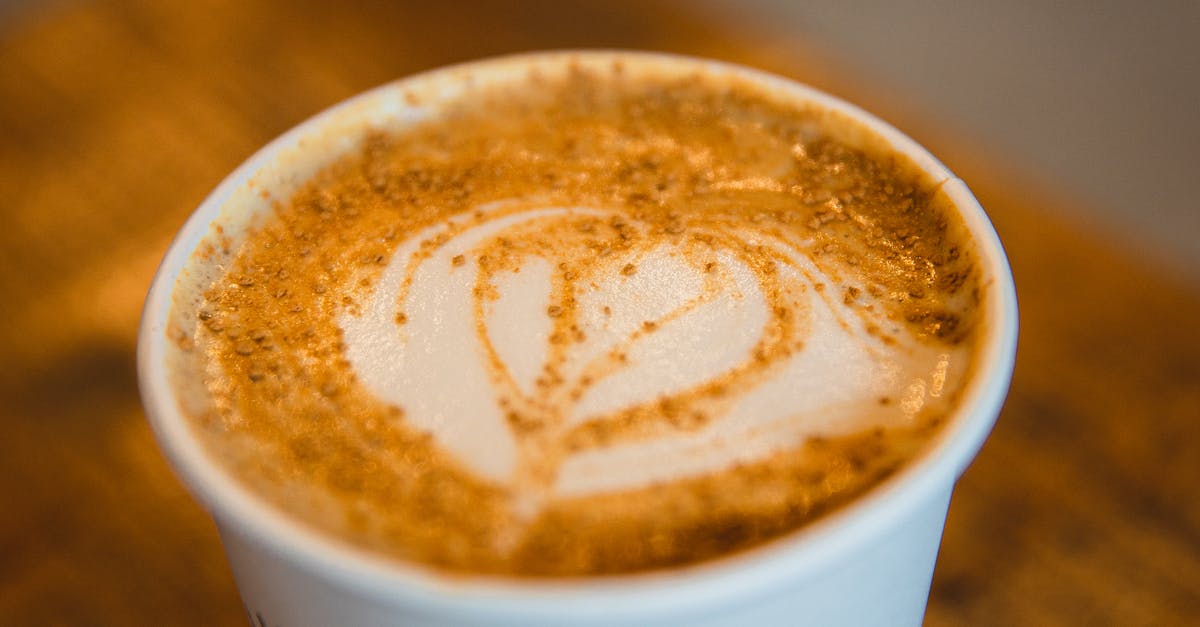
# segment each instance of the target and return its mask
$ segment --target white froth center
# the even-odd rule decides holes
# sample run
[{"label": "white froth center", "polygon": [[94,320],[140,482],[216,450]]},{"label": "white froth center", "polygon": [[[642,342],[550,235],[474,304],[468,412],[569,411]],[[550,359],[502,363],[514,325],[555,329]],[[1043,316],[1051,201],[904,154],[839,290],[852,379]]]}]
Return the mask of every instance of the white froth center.
[{"label": "white froth center", "polygon": [[[874,339],[841,301],[809,288],[800,295],[810,312],[803,346],[759,383],[738,395],[702,429],[644,441],[620,443],[575,454],[560,465],[553,491],[560,496],[577,496],[628,489],[721,470],[734,464],[752,462],[814,436],[830,436],[870,427],[864,420],[897,424],[919,410],[932,381],[946,378],[947,355],[913,343],[888,346]],[[495,217],[460,231],[437,225],[415,235],[398,248],[356,316],[347,312],[340,317],[348,358],[363,385],[382,400],[401,407],[408,426],[430,433],[436,442],[470,470],[497,484],[512,485],[518,461],[518,442],[507,421],[476,326],[475,292],[479,269],[476,263],[454,263],[457,256],[473,259],[472,248],[505,229],[526,222],[555,216],[601,214],[590,209],[549,207]],[[585,339],[573,345],[561,374],[569,381],[582,375],[588,365],[619,347],[627,354],[623,366],[598,380],[567,410],[566,423],[573,425],[718,378],[747,359],[769,321],[769,307],[755,274],[732,255],[716,256],[726,280],[721,294],[693,305],[704,287],[703,272],[685,262],[667,241],[640,257],[636,274],[607,276],[584,287],[578,295],[578,323]],[[492,282],[499,296],[485,307],[486,338],[521,392],[532,395],[548,356],[552,262],[534,258],[517,272],[501,271]],[[835,285],[800,253],[794,253],[793,265],[778,265],[786,278]],[[449,234],[447,243],[423,254],[420,242]],[[890,413],[879,409],[878,398],[896,398]],[[647,321],[661,321],[652,333],[638,334]]]}]

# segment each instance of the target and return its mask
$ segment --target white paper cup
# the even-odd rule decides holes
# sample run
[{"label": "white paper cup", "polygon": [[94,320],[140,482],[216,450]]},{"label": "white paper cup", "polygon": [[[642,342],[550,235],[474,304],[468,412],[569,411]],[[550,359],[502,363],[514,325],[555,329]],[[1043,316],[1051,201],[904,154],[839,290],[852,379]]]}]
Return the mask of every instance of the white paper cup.
[{"label": "white paper cup", "polygon": [[[138,367],[144,405],[160,444],[179,475],[215,519],[251,622],[257,625],[612,625],[916,625],[921,622],[952,487],[985,440],[1004,401],[1013,367],[1017,332],[1017,308],[1010,270],[996,234],[970,190],[929,153],[894,128],[858,108],[801,84],[743,67],[677,56],[624,52],[555,52],[505,57],[441,69],[389,84],[351,99],[303,123],[265,147],[230,175],[196,211],[171,245],[150,290],[139,336]],[[606,67],[618,59],[636,70],[736,75],[761,85],[788,100],[812,103],[851,117],[878,134],[943,185],[977,243],[985,293],[984,331],[972,376],[954,416],[922,457],[850,504],[804,528],[752,550],[689,567],[636,575],[560,580],[530,580],[450,575],[377,556],[307,527],[259,500],[208,456],[186,420],[183,409],[196,400],[185,398],[170,384],[169,372],[181,351],[168,335],[187,333],[195,323],[195,306],[174,295],[180,286],[204,280],[203,271],[187,269],[192,254],[218,223],[235,245],[239,234],[277,198],[286,198],[318,168],[350,150],[364,127],[398,127],[429,112],[406,104],[404,92],[413,91],[427,98],[453,98],[467,82],[502,81],[522,75],[533,65],[552,71],[570,62]]]}]

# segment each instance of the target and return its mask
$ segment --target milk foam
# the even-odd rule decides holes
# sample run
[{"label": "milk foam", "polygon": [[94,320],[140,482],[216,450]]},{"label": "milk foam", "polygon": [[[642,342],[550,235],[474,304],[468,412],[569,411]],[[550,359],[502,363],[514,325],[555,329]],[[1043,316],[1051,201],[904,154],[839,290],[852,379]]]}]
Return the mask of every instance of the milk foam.
[{"label": "milk foam", "polygon": [[[522,462],[521,433],[510,425],[501,390],[506,381],[534,402],[562,407],[558,435],[596,419],[719,379],[749,361],[771,324],[769,306],[756,272],[734,254],[719,251],[705,268],[689,263],[677,243],[665,238],[635,258],[618,255],[608,265],[637,271],[607,273],[576,287],[578,336],[554,374],[565,382],[538,400],[538,378],[544,377],[554,328],[551,279],[560,260],[533,256],[514,270],[499,271],[490,282],[492,297],[479,300],[479,248],[515,227],[537,226],[542,221],[578,217],[608,217],[610,212],[592,208],[542,207],[487,216],[476,224],[431,226],[401,244],[366,298],[339,318],[347,355],[361,383],[381,400],[402,407],[407,425],[427,432],[464,466],[485,479],[520,490],[517,480]],[[962,357],[912,341],[886,342],[867,332],[861,311],[832,292],[835,282],[809,259],[810,252],[798,246],[782,251],[786,262],[774,261],[780,280],[801,285],[791,313],[801,322],[797,348],[752,384],[733,389],[712,409],[717,413],[700,427],[569,452],[552,467],[551,496],[581,496],[636,488],[716,471],[760,459],[813,437],[838,435],[871,427],[903,424],[919,411],[949,369],[959,368]],[[755,233],[734,233],[744,241],[755,241]],[[500,382],[489,363],[502,364]]]}]

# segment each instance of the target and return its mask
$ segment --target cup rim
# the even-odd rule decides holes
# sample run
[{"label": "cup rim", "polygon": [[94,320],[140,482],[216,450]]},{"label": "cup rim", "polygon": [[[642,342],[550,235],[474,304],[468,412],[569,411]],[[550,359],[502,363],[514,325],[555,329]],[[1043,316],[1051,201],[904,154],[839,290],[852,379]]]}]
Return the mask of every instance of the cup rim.
[{"label": "cup rim", "polygon": [[[658,613],[725,603],[811,576],[842,555],[879,538],[937,495],[947,492],[969,464],[991,430],[1005,398],[1014,365],[1017,335],[1017,306],[1011,271],[996,231],[967,186],[929,152],[894,127],[854,105],[797,81],[727,62],[663,53],[617,50],[564,50],[507,55],[437,68],[379,86],[326,109],[273,140],[234,170],[194,211],[169,247],[149,289],[138,335],[137,366],[143,405],[157,440],[176,473],[222,528],[234,531],[330,581],[376,598],[464,615],[497,612],[531,614],[615,609]],[[311,528],[258,498],[208,456],[180,408],[164,364],[170,343],[167,334],[176,280],[232,193],[283,151],[379,96],[459,74],[518,68],[529,64],[608,63],[619,59],[667,68],[736,75],[791,101],[808,103],[848,116],[891,144],[942,185],[973,238],[987,280],[985,305],[988,334],[976,348],[974,372],[951,419],[925,451],[879,485],[810,524],[753,548],[687,567],[623,575],[554,580],[450,574],[376,555]]]}]

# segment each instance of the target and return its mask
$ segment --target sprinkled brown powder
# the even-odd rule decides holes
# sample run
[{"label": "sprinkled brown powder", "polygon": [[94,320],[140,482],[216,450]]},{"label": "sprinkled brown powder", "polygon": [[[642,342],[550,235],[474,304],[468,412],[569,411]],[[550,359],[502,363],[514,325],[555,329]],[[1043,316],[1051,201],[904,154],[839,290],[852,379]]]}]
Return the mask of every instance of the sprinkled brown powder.
[{"label": "sprinkled brown powder", "polygon": [[[837,122],[814,112],[780,105],[740,82],[729,88],[696,78],[651,81],[581,69],[558,81],[539,78],[537,90],[521,85],[480,94],[397,136],[371,132],[358,152],[328,166],[254,233],[200,309],[196,343],[215,369],[229,376],[208,381],[216,415],[196,417],[206,436],[243,478],[278,506],[351,541],[394,556],[456,571],[538,575],[576,575],[623,572],[684,564],[753,546],[803,525],[875,485],[919,451],[941,414],[918,414],[912,427],[812,441],[723,473],[613,494],[552,501],[531,521],[512,511],[510,489],[478,478],[403,420],[403,409],[382,404],[359,383],[347,360],[336,316],[357,306],[360,288],[377,280],[396,246],[414,232],[452,220],[457,230],[490,218],[476,207],[520,198],[542,206],[591,206],[621,214],[610,218],[571,218],[504,237],[473,256],[483,278],[519,271],[530,257],[570,258],[555,274],[548,367],[537,383],[546,394],[578,399],[593,379],[570,391],[555,370],[557,355],[586,337],[577,323],[573,288],[609,271],[633,282],[638,264],[623,261],[663,237],[679,243],[690,262],[716,282],[724,270],[714,255],[723,250],[751,267],[764,288],[773,326],[745,365],[705,385],[566,429],[549,399],[506,394],[506,421],[539,463],[522,467],[519,485],[546,485],[564,455],[610,444],[702,428],[735,396],[804,345],[800,316],[793,315],[795,290],[778,277],[777,264],[788,262],[768,245],[806,246],[830,276],[851,275],[857,285],[838,290],[812,285],[819,297],[860,304],[864,322],[881,315],[922,341],[949,346],[973,342],[979,277],[961,224],[933,185],[896,156],[877,146],[851,148],[814,129]],[[475,293],[479,304],[499,297],[482,278]],[[758,237],[754,245],[729,236],[736,229],[748,229]],[[646,320],[637,333],[654,333],[670,320]],[[423,243],[420,254],[429,256],[447,241],[444,237]],[[628,360],[625,350],[613,350],[605,368]],[[541,435],[563,431],[561,447]],[[466,256],[456,255],[452,267],[465,266]]]}]

